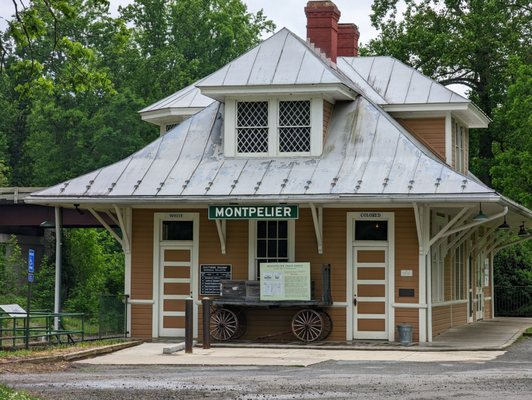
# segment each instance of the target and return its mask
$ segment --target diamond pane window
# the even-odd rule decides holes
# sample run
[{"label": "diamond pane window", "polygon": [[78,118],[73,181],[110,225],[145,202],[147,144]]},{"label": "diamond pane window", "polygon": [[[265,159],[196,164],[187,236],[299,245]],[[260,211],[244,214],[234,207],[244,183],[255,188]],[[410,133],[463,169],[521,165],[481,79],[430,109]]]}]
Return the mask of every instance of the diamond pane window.
[{"label": "diamond pane window", "polygon": [[237,151],[240,153],[263,153],[268,152],[268,102],[237,102]]},{"label": "diamond pane window", "polygon": [[310,101],[279,101],[279,120],[278,124],[279,130],[279,152],[291,153],[310,152],[311,123],[310,112]]}]

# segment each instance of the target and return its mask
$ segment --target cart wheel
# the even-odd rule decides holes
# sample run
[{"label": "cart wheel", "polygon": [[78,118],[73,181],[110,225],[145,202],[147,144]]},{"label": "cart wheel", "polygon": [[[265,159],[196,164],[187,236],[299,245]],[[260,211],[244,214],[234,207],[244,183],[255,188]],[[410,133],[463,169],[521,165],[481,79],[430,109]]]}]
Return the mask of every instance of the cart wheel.
[{"label": "cart wheel", "polygon": [[245,333],[246,327],[245,315],[243,311],[239,310],[233,310],[226,308],[220,308],[213,312],[210,319],[210,334],[213,339],[220,341],[228,341],[232,339],[236,339],[240,337]]},{"label": "cart wheel", "polygon": [[332,320],[330,316],[327,312],[323,311],[319,311],[322,316],[324,323],[324,329],[322,334],[319,340],[325,340],[330,334],[332,330]]},{"label": "cart wheel", "polygon": [[321,312],[311,309],[302,309],[296,313],[292,319],[292,331],[296,338],[305,342],[312,342],[320,339],[324,334],[326,326],[326,319]]}]

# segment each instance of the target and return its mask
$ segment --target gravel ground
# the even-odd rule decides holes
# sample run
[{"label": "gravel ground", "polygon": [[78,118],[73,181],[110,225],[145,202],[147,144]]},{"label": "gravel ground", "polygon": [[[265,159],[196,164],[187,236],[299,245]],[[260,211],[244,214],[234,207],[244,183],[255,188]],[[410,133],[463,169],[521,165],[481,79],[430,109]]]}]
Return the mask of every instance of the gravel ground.
[{"label": "gravel ground", "polygon": [[83,400],[108,399],[112,400],[221,399],[253,400],[326,399],[503,399],[515,400],[532,399],[532,337],[518,342],[504,355],[492,361],[480,363],[349,362],[327,362],[305,368],[287,367],[233,367],[117,366],[73,365],[53,371],[33,373],[7,373],[0,375],[0,382],[28,391],[45,399],[70,400]]}]

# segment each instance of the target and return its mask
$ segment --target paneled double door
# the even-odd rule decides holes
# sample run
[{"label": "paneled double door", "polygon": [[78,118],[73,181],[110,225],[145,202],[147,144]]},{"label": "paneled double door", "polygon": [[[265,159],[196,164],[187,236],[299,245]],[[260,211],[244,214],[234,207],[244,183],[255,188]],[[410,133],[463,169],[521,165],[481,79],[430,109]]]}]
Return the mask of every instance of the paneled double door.
[{"label": "paneled double door", "polygon": [[379,246],[363,247],[357,246],[353,248],[353,264],[354,269],[353,274],[354,279],[353,284],[353,324],[354,322],[353,333],[354,339],[388,339],[387,329],[388,319],[387,310],[388,246]]}]

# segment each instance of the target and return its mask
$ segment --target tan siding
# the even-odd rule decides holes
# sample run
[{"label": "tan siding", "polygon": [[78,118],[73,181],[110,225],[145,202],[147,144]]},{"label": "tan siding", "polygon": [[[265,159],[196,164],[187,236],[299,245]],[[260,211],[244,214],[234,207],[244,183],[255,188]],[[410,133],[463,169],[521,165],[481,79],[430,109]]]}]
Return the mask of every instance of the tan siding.
[{"label": "tan siding", "polygon": [[137,305],[133,304],[131,307],[131,323],[132,329],[131,336],[137,338],[152,338],[152,305]]},{"label": "tan siding", "polygon": [[450,305],[446,306],[432,307],[432,327],[433,337],[435,337],[452,327],[451,326],[451,306]]},{"label": "tan siding", "polygon": [[463,304],[454,304],[452,307],[452,327],[456,327],[461,326],[467,324],[467,304],[465,303]]},{"label": "tan siding", "polygon": [[330,121],[333,110],[334,105],[325,100],[323,102],[323,143],[325,144],[326,141],[328,136],[329,126]]},{"label": "tan siding", "polygon": [[[400,303],[417,303],[419,299],[419,250],[414,212],[412,209],[399,209],[395,211],[395,302]],[[415,297],[399,297],[399,288],[415,289]],[[401,270],[413,270],[413,277],[401,277]]]},{"label": "tan siding", "polygon": [[[404,308],[395,308],[395,325],[402,324],[409,324],[414,327],[412,340],[415,342],[419,341],[419,313],[418,309]],[[397,330],[396,333],[396,341],[398,340],[397,335]]]},{"label": "tan siding", "polygon": [[[300,211],[300,219],[295,222],[295,261],[309,261],[311,265],[311,277],[315,285],[315,298],[321,298],[321,269],[323,264],[331,264],[331,282],[333,302],[346,302],[346,212],[367,211],[359,209],[323,209],[324,227],[323,255],[318,254],[314,227],[310,210],[303,207]],[[395,302],[413,303],[418,301],[419,278],[418,263],[418,244],[413,209],[373,209],[370,211],[395,212]],[[248,221],[227,221],[227,233],[226,254],[222,256],[215,222],[207,220],[207,210],[183,210],[183,212],[200,212],[199,264],[218,263],[231,264],[233,268],[233,279],[248,279]],[[133,217],[132,286],[132,299],[152,299],[153,229],[154,212],[159,210],[134,210]],[[295,310],[252,310],[248,312],[248,331],[245,338],[252,339],[290,330],[290,322]],[[134,336],[143,337],[151,337],[151,306],[132,306],[132,331]],[[339,307],[328,310],[333,320],[333,331],[328,340],[345,340],[346,328],[346,308]],[[396,315],[405,317],[405,321],[397,319],[396,323],[409,321],[413,324],[417,336],[418,324],[418,309],[404,309]],[[398,298],[398,288],[415,288],[415,298]],[[413,270],[413,277],[400,277],[401,269]],[[175,210],[160,210],[162,212],[179,212]],[[201,336],[201,322],[199,328]]]},{"label": "tan siding", "polygon": [[397,119],[407,130],[413,134],[431,150],[444,161],[445,159],[445,118],[421,118],[417,119]]}]

